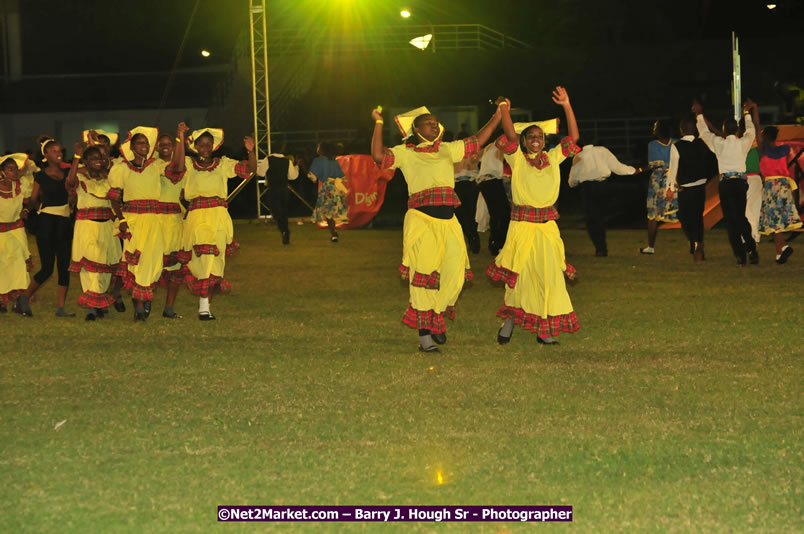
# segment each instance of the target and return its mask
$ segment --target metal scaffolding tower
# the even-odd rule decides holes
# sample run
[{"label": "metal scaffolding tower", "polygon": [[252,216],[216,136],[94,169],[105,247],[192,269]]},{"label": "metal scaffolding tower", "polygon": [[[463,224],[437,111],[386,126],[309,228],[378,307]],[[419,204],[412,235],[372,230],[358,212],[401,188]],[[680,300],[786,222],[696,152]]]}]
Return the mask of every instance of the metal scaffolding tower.
[{"label": "metal scaffolding tower", "polygon": [[[253,95],[253,110],[255,151],[258,161],[263,157],[267,157],[271,152],[269,90],[268,51],[267,44],[265,0],[249,0],[250,33]],[[268,190],[267,177],[261,178],[257,176],[257,216],[261,219],[270,216],[270,209],[263,198]]]}]

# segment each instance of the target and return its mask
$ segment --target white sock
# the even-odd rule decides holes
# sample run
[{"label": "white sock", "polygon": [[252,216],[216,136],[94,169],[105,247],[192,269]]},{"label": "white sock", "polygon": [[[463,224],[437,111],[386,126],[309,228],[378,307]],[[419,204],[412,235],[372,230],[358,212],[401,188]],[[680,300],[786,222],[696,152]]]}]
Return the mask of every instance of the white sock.
[{"label": "white sock", "polygon": [[209,301],[209,297],[201,297],[199,300],[199,314],[208,313],[206,314],[210,313]]},{"label": "white sock", "polygon": [[642,249],[646,252],[651,253],[655,252],[654,247],[653,247],[647,246],[649,247],[645,247]]}]

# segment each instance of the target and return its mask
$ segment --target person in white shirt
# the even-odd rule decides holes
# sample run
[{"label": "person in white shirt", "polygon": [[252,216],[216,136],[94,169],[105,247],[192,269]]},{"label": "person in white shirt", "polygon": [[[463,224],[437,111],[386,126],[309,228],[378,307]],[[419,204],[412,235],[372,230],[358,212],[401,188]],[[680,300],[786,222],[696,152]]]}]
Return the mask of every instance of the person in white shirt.
[{"label": "person in white shirt", "polygon": [[281,153],[272,153],[257,164],[257,175],[262,178],[267,176],[267,180],[269,191],[269,203],[272,215],[277,224],[282,237],[282,243],[287,246],[290,242],[290,235],[288,221],[289,182],[298,178],[299,168],[292,160]]},{"label": "person in white shirt", "polygon": [[724,218],[727,226],[729,238],[738,266],[746,266],[746,258],[752,264],[759,264],[759,258],[756,243],[752,235],[750,224],[745,216],[748,186],[746,179],[746,157],[755,139],[755,128],[749,111],[757,105],[748,99],[744,107],[745,133],[738,138],[739,128],[737,120],[729,119],[723,122],[724,138],[717,136],[710,130],[702,113],[702,106],[696,101],[691,108],[696,117],[696,125],[700,137],[717,157],[720,176],[719,193]]},{"label": "person in white shirt", "polygon": [[716,158],[702,139],[696,139],[696,121],[690,117],[681,121],[680,125],[681,139],[671,147],[666,196],[672,198],[678,194],[678,218],[690,244],[690,251],[696,264],[701,264],[704,260],[704,214],[706,195],[706,184],[709,178],[717,174]]},{"label": "person in white shirt", "polygon": [[493,143],[489,143],[483,151],[480,161],[480,167],[477,180],[480,190],[489,212],[489,234],[488,248],[493,256],[497,255],[505,242],[510,220],[511,205],[508,199],[503,181],[503,154]]},{"label": "person in white shirt", "polygon": [[595,256],[600,257],[606,257],[608,253],[606,238],[605,216],[607,191],[605,181],[613,173],[619,175],[632,175],[640,173],[641,169],[621,163],[606,147],[596,146],[591,142],[583,142],[583,150],[574,157],[569,177],[569,186],[572,188],[580,186],[586,221],[587,231],[595,247]]}]

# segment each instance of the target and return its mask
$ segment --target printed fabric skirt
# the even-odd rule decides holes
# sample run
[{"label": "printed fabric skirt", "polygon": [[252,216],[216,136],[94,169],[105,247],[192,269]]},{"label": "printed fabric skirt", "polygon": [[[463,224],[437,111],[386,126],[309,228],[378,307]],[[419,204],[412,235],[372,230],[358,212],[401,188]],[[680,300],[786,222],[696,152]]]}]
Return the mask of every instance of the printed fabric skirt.
[{"label": "printed fabric skirt", "polygon": [[78,305],[85,308],[105,308],[114,303],[115,299],[109,292],[112,275],[117,272],[120,266],[122,251],[120,241],[115,235],[114,221],[75,220],[70,269],[70,271],[79,273],[83,293],[78,298]]},{"label": "printed fabric skirt", "polygon": [[667,167],[661,166],[653,166],[649,181],[647,195],[647,219],[665,222],[678,222],[678,204],[677,195],[671,200],[667,200],[666,193]]},{"label": "printed fabric skirt", "polygon": [[347,218],[347,214],[346,193],[341,189],[343,186],[338,187],[338,183],[335,178],[330,178],[320,183],[314,214],[316,223],[324,222],[328,219],[338,220]]},{"label": "printed fabric skirt", "polygon": [[31,255],[29,251],[26,230],[22,227],[7,231],[0,231],[0,304],[5,305],[14,301],[26,291],[30,282],[30,272],[33,266]]},{"label": "printed fabric skirt", "polygon": [[131,293],[133,299],[145,301],[153,301],[153,287],[160,279],[163,266],[163,239],[161,233],[161,217],[155,213],[136,213],[124,211],[129,233],[125,238],[123,248],[123,256],[117,274],[123,279],[123,288]]},{"label": "printed fabric skirt", "polygon": [[408,209],[404,220],[403,241],[403,255],[400,271],[402,278],[408,281],[410,295],[409,306],[402,323],[416,329],[427,329],[436,334],[446,333],[445,316],[454,319],[455,311],[454,307],[465,282],[473,279],[461,226],[455,216],[448,220],[431,217],[415,209]]},{"label": "printed fabric skirt", "polygon": [[759,221],[759,232],[763,235],[796,230],[802,228],[802,222],[798,213],[790,184],[787,177],[769,177],[764,181],[762,195],[762,206]]},{"label": "printed fabric skirt", "polygon": [[550,220],[543,223],[535,223],[520,221],[511,221],[504,247],[487,270],[487,275],[493,280],[503,281],[506,285],[503,305],[496,314],[504,319],[512,318],[515,324],[542,337],[556,336],[561,332],[574,333],[580,326],[567,292],[565,278],[574,279],[577,271],[565,261],[564,247],[556,221]]},{"label": "printed fabric skirt", "polygon": [[193,209],[187,212],[184,227],[181,250],[178,255],[181,263],[186,266],[184,281],[191,293],[204,298],[216,293],[228,293],[232,286],[223,278],[225,269],[226,257],[234,255],[239,246],[233,239],[233,224],[227,208],[222,206],[214,207]]}]

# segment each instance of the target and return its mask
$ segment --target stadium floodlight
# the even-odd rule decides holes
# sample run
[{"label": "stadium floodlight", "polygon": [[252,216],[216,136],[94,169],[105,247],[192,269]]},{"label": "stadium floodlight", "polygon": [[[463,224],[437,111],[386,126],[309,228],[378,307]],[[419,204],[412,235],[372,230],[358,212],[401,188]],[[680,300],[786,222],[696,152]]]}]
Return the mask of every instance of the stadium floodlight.
[{"label": "stadium floodlight", "polygon": [[407,9],[402,9],[400,13],[400,16],[403,18],[408,18],[411,16],[411,12]]},{"label": "stadium floodlight", "polygon": [[420,49],[421,50],[425,50],[431,42],[433,35],[431,34],[426,34],[426,35],[415,38],[409,41],[410,44]]}]

